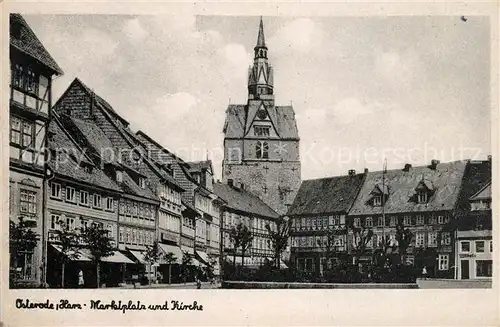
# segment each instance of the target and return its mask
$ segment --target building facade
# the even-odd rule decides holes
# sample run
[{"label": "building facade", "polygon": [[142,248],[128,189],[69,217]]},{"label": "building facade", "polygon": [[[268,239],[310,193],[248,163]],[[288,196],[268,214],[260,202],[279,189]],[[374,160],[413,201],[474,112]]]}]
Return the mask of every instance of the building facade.
[{"label": "building facade", "polygon": [[224,136],[224,157],[222,167],[222,179],[224,183],[232,183],[253,193],[281,215],[286,214],[300,186],[301,178],[301,170],[299,152],[299,138],[293,106],[275,106],[273,67],[269,65],[262,20],[260,22],[257,44],[254,49],[254,62],[248,73],[248,100],[246,104],[236,105],[229,105],[226,111],[226,117],[223,130]]},{"label": "building facade", "polygon": [[[234,185],[230,185],[217,182],[214,185],[214,192],[225,202],[221,207],[222,229],[222,236],[221,238],[223,255],[226,261],[232,263],[235,259],[237,266],[243,264],[247,267],[258,267],[268,261],[274,261],[274,253],[270,240],[270,235],[265,225],[269,225],[272,230],[276,231],[276,220],[280,217],[275,211],[253,194]],[[230,230],[240,224],[245,225],[251,232],[253,236],[252,243],[242,259],[241,248],[235,249],[230,236]]]},{"label": "building facade", "polygon": [[10,100],[9,104],[10,122],[9,145],[9,219],[17,224],[21,220],[24,225],[30,227],[41,238],[33,252],[25,253],[11,253],[11,271],[16,281],[40,286],[45,277],[43,257],[44,231],[44,210],[46,198],[45,179],[45,172],[47,156],[47,132],[52,102],[52,82],[54,77],[62,75],[62,70],[44,47],[22,16],[18,14],[10,14]]},{"label": "building facade", "polygon": [[470,198],[470,203],[471,209],[469,214],[460,225],[456,233],[456,252],[457,272],[457,279],[491,279],[493,268],[493,242],[492,237],[491,182],[490,182]]},{"label": "building facade", "polygon": [[347,215],[357,196],[367,174],[357,174],[352,170],[349,175],[303,181],[293,204],[288,213],[291,223],[290,231],[291,243],[291,263],[297,270],[317,275],[322,275],[326,264],[331,267],[335,260],[346,260],[347,251],[346,247],[348,230],[346,223]]}]

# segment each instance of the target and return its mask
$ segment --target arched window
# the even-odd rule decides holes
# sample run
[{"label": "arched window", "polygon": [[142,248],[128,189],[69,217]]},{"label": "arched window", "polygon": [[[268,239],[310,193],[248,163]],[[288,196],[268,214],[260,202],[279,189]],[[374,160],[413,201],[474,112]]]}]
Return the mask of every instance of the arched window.
[{"label": "arched window", "polygon": [[267,142],[259,141],[257,141],[256,148],[256,157],[259,159],[268,159],[269,157],[269,153],[268,155],[269,150],[269,146]]}]

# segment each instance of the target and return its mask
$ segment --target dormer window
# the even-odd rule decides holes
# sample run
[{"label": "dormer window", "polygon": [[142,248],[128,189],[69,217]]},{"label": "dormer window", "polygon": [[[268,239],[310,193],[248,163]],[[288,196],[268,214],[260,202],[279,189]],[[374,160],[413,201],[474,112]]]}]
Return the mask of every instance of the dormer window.
[{"label": "dormer window", "polygon": [[419,182],[419,183],[415,189],[416,194],[415,195],[415,200],[416,202],[421,204],[426,203],[429,201],[429,197],[433,194],[434,190],[434,187],[431,181],[423,179]]},{"label": "dormer window", "polygon": [[116,181],[120,183],[123,182],[123,172],[121,171],[116,171]]},{"label": "dormer window", "polygon": [[423,191],[419,191],[417,194],[417,199],[418,203],[427,203],[428,199],[428,195],[427,192]]},{"label": "dormer window", "polygon": [[387,185],[384,186],[377,184],[374,188],[370,194],[372,195],[371,202],[372,206],[377,207],[383,206],[387,199],[389,194],[388,187]]},{"label": "dormer window", "polygon": [[141,188],[144,189],[146,188],[146,183],[145,178],[141,177],[139,177],[139,183],[138,183]]}]

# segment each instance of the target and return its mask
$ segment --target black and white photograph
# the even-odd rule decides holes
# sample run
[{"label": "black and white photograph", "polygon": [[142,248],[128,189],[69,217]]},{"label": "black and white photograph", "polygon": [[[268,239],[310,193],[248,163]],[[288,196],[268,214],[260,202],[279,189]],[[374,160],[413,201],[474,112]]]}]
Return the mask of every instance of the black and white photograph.
[{"label": "black and white photograph", "polygon": [[[9,32],[8,54],[10,71],[2,76],[7,87],[9,132],[3,133],[8,191],[5,197],[4,214],[8,210],[8,289],[30,294],[31,290],[87,292],[119,291],[132,300],[141,294],[176,294],[174,290],[217,292],[293,290],[339,292],[348,289],[367,293],[385,290],[479,289],[480,293],[492,291],[495,266],[494,207],[497,131],[491,119],[498,118],[492,86],[497,58],[492,57],[492,19],[487,15],[450,14],[327,16],[254,13],[250,15],[192,14],[187,12],[147,14],[37,13],[12,12],[5,15]],[[189,310],[201,310],[191,300]]]}]

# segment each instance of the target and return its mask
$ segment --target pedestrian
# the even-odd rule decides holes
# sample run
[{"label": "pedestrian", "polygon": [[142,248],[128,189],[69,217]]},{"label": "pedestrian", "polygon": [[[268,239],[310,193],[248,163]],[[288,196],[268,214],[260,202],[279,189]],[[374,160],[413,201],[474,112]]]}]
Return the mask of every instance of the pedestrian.
[{"label": "pedestrian", "polygon": [[196,278],[196,283],[197,289],[201,289],[201,281],[198,275]]},{"label": "pedestrian", "polygon": [[425,265],[422,270],[422,275],[423,279],[426,279],[427,277],[427,270]]},{"label": "pedestrian", "polygon": [[84,284],[84,279],[83,272],[80,268],[78,275],[78,286],[79,288],[83,288]]}]

